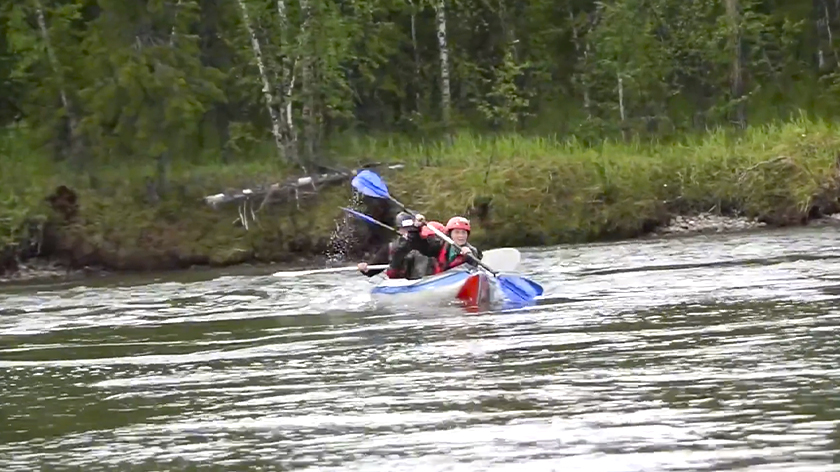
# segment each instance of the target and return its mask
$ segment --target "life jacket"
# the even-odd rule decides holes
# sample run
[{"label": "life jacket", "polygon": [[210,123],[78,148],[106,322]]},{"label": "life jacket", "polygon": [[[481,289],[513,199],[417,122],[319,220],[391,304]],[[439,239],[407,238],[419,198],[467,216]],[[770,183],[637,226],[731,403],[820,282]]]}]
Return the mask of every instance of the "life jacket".
[{"label": "life jacket", "polygon": [[[436,274],[458,266],[468,261],[467,257],[458,253],[453,259],[449,260],[449,252],[452,247],[449,243],[445,243],[438,255],[434,270]],[[467,244],[466,246],[474,249],[471,245]]]}]

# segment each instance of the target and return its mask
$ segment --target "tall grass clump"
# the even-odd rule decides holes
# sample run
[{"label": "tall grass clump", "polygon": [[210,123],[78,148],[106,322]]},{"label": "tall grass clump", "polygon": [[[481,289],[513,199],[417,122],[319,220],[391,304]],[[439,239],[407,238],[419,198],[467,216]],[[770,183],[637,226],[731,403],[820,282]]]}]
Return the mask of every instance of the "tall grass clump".
[{"label": "tall grass clump", "polygon": [[703,136],[687,137],[678,142],[653,144],[638,142],[609,142],[587,147],[573,139],[562,141],[550,137],[534,138],[511,135],[490,137],[459,133],[446,140],[419,143],[399,140],[358,140],[346,148],[359,155],[376,156],[406,163],[410,168],[392,176],[392,192],[414,207],[426,211],[429,218],[445,219],[455,214],[467,214],[477,218],[475,238],[498,244],[547,244],[636,235],[667,222],[672,215],[711,212],[757,218],[776,225],[800,222],[814,206],[837,201],[837,158],[840,153],[840,137],[833,123],[800,119],[790,122],[751,128],[739,134],[716,129]]}]

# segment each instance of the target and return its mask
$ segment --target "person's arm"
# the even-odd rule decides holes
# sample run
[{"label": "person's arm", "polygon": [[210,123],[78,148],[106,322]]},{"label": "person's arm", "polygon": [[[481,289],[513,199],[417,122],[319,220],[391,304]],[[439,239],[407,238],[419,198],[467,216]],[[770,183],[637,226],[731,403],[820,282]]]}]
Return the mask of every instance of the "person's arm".
[{"label": "person's arm", "polygon": [[437,259],[439,255],[446,243],[441,239],[435,235],[425,238],[425,246],[423,251],[421,251],[424,255]]},{"label": "person's arm", "polygon": [[369,265],[376,265],[387,264],[389,261],[389,254],[390,244],[385,244],[367,261],[360,264],[359,265],[360,272],[367,277],[372,277],[384,271],[386,269],[378,269],[362,270],[363,266],[365,268]]},{"label": "person's arm", "polygon": [[419,234],[409,233],[408,237],[400,237],[396,242],[396,248],[390,258],[389,268],[396,270],[403,266],[402,265],[406,256],[412,248],[413,242],[408,238],[419,237]]},{"label": "person's arm", "polygon": [[[467,245],[463,247],[469,249],[471,253],[475,258],[479,260],[483,259],[483,254],[481,250],[468,243]],[[466,258],[466,263],[473,266],[478,266],[475,260],[469,257]],[[463,255],[463,249],[462,252]]]}]

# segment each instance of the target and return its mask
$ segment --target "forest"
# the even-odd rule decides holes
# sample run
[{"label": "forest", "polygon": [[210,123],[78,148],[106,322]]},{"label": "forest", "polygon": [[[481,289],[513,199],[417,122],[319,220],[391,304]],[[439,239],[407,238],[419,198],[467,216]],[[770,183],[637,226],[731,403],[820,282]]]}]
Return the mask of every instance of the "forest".
[{"label": "forest", "polygon": [[[536,163],[530,172],[551,172],[574,155],[596,167],[598,204],[609,206],[621,195],[637,193],[639,182],[664,178],[664,164],[694,168],[675,197],[688,198],[688,183],[744,188],[744,179],[697,183],[703,176],[722,179],[720,169],[730,165],[746,168],[777,156],[759,152],[733,164],[720,163],[735,145],[757,150],[783,144],[800,151],[805,143],[789,141],[806,127],[823,156],[806,162],[801,151],[775,167],[793,180],[783,211],[807,212],[816,188],[829,184],[812,175],[820,164],[822,176],[832,174],[837,147],[833,124],[840,108],[839,0],[225,0],[9,0],[0,5],[0,155],[4,233],[13,234],[57,183],[67,183],[81,192],[87,187],[100,196],[134,186],[165,200],[179,177],[189,197],[271,173],[309,172],[322,165],[368,158],[405,160],[429,169],[416,172],[436,178],[451,174],[446,166],[483,173],[485,190],[470,188],[468,200],[493,192],[487,166],[514,168],[516,158]],[[540,241],[595,236],[612,230],[645,199],[635,195],[633,209],[581,210],[571,216],[569,231],[544,228]],[[761,213],[784,197],[752,205],[753,195],[733,195],[698,188],[692,202]],[[691,154],[706,163],[702,169],[661,156]],[[811,180],[798,180],[790,166],[811,167]],[[657,168],[639,178],[620,174],[621,169]],[[541,190],[554,205],[567,196],[549,188]],[[763,173],[752,190],[777,186]],[[598,146],[617,146],[606,163]],[[565,179],[573,183],[581,174],[570,173]]]},{"label": "forest", "polygon": [[821,117],[834,117],[838,103],[838,51],[834,48],[840,2],[836,0],[787,1],[703,0],[522,1],[510,0],[170,0],[15,0],[3,3],[0,22],[0,127],[26,128],[38,145],[48,145],[55,158],[83,163],[98,159],[240,159],[271,141],[279,159],[297,163],[316,159],[330,140],[348,132],[357,135],[393,134],[428,137],[458,130],[573,135],[588,142],[616,136],[666,137],[721,126],[743,127],[791,117],[803,110]]}]

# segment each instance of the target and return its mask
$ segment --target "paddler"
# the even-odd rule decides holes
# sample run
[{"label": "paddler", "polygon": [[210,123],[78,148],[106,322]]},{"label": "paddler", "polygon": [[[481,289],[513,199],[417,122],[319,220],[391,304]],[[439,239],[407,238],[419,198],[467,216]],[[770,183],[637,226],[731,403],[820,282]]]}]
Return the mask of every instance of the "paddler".
[{"label": "paddler", "polygon": [[[421,232],[421,237],[427,240],[431,238],[437,238],[436,233],[430,229],[431,226],[443,233],[446,233],[446,227],[441,223],[437,221],[429,221],[422,227]],[[418,217],[418,221],[422,222],[422,220]],[[417,216],[422,218],[422,214]]]},{"label": "paddler", "polygon": [[483,257],[481,250],[469,244],[468,240],[471,230],[470,222],[467,218],[460,216],[454,216],[447,223],[445,227],[445,232],[460,248],[444,242],[437,255],[436,262],[435,273],[442,272],[458,266],[465,263],[472,265],[477,265],[473,259],[468,256],[471,254],[479,260]]},{"label": "paddler", "polygon": [[396,226],[399,234],[398,238],[379,250],[370,261],[358,263],[358,270],[369,277],[379,274],[383,269],[368,270],[366,266],[374,264],[390,264],[385,274],[390,278],[397,278],[418,279],[435,272],[435,259],[439,251],[440,246],[434,238],[422,237],[420,228],[425,224],[425,218],[420,213],[415,218],[406,212],[400,212],[396,218]]}]

